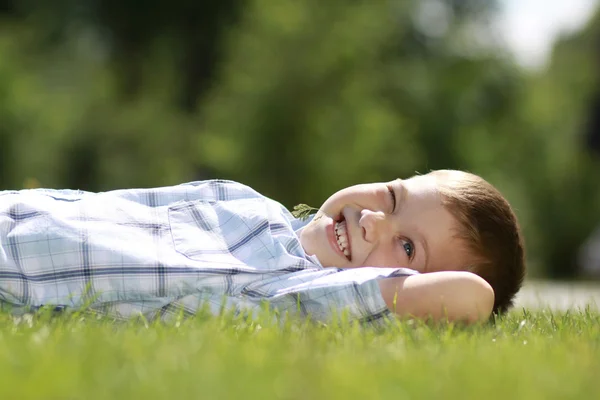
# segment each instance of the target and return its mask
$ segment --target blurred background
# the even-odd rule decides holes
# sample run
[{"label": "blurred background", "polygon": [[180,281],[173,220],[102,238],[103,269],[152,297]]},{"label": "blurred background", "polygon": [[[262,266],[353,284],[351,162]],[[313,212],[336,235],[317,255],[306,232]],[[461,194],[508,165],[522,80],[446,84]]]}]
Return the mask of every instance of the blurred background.
[{"label": "blurred background", "polygon": [[130,187],[148,187],[221,177],[243,182],[290,207],[301,202],[318,207],[331,193],[347,185],[405,177],[439,168],[457,168],[477,173],[496,185],[514,205],[526,236],[531,277],[562,279],[600,279],[600,147],[600,13],[595,0],[369,0],[305,0],[301,1],[247,0],[161,1],[107,0],[0,0],[0,189],[47,187],[100,191]]}]

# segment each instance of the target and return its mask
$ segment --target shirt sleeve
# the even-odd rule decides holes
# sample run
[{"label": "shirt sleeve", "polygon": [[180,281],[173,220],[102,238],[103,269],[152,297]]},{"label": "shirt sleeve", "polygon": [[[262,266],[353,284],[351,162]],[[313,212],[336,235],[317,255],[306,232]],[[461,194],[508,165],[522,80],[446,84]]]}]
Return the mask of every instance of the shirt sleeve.
[{"label": "shirt sleeve", "polygon": [[313,321],[328,323],[343,315],[346,320],[368,323],[373,323],[384,319],[390,312],[383,299],[377,282],[381,279],[414,275],[418,271],[402,268],[387,268],[363,267],[362,268],[348,269],[329,268],[316,270],[306,270],[282,275],[247,285],[238,296],[226,296],[204,292],[185,296],[169,303],[158,309],[154,308],[147,318],[170,319],[177,315],[191,316],[203,309],[215,315],[225,309],[241,313],[256,312],[266,305],[280,316],[307,318]]}]

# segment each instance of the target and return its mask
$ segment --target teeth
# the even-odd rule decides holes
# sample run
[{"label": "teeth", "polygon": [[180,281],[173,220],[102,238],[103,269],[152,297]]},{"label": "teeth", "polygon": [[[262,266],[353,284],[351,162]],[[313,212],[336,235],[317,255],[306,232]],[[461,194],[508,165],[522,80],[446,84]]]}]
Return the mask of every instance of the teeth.
[{"label": "teeth", "polygon": [[345,221],[336,223],[335,230],[338,245],[340,249],[346,257],[350,257],[350,253],[347,247],[348,241]]}]

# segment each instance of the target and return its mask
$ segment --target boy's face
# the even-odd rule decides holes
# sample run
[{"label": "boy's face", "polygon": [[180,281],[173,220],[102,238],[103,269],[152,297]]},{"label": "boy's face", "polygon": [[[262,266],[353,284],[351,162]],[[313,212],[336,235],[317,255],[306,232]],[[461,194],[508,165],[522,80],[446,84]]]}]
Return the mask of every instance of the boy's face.
[{"label": "boy's face", "polygon": [[467,263],[467,254],[459,240],[452,237],[459,222],[441,205],[441,198],[437,190],[437,175],[428,174],[404,180],[357,185],[339,191],[326,200],[311,223],[301,231],[300,240],[306,252],[317,257],[324,267],[354,268],[363,266],[386,267],[404,267],[416,270],[422,273],[452,270],[464,270]]}]

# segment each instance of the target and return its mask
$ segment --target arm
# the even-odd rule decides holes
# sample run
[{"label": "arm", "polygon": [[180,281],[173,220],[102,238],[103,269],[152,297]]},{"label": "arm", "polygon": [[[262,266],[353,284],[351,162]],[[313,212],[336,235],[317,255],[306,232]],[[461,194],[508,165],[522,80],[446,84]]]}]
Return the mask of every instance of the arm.
[{"label": "arm", "polygon": [[494,293],[492,288],[484,279],[470,272],[450,271],[445,271],[401,277],[378,280],[383,298],[389,309],[399,316],[410,316],[422,319],[432,318],[437,321],[447,319],[451,321],[463,321],[471,323],[487,319],[492,311],[494,300]]},{"label": "arm", "polygon": [[200,291],[173,300],[165,299],[168,304],[153,304],[149,302],[133,302],[111,303],[108,313],[124,316],[144,314],[148,320],[158,317],[165,320],[175,317],[183,310],[185,316],[192,315],[206,306],[211,313],[218,315],[221,309],[255,312],[262,310],[262,303],[266,301],[282,315],[310,316],[313,321],[330,322],[334,313],[345,311],[349,320],[368,321],[376,322],[390,310],[401,316],[412,316],[424,319],[432,317],[436,320],[464,320],[471,322],[486,319],[490,314],[494,300],[493,290],[484,280],[475,274],[455,271],[408,275],[410,270],[399,271],[402,276],[387,277],[401,268],[375,268],[363,267],[344,270],[329,268],[321,270],[304,270],[257,281],[246,285],[244,290],[238,296],[229,296],[217,291]]}]

